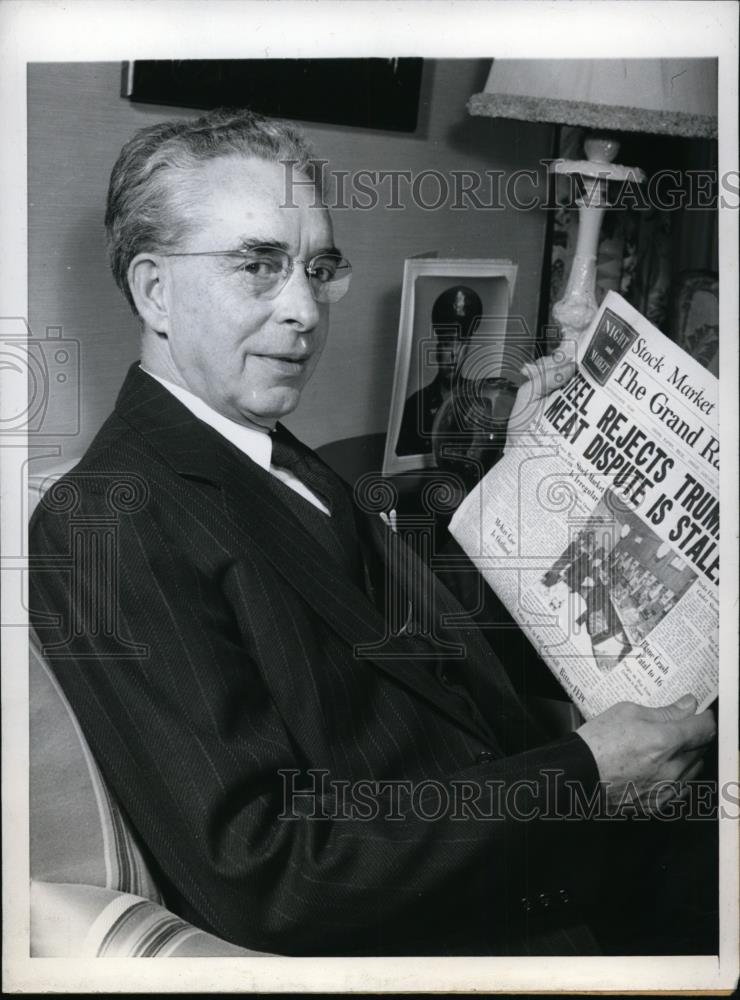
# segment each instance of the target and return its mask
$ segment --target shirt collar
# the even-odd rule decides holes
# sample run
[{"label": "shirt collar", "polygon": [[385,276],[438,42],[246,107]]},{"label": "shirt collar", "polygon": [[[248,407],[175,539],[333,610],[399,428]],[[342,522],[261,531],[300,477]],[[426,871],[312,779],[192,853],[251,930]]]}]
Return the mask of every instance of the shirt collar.
[{"label": "shirt collar", "polygon": [[261,467],[269,471],[271,463],[272,449],[272,441],[268,430],[241,424],[217,412],[201,399],[188,390],[157,375],[140,366],[145,373],[157,381],[192,412],[194,416],[210,426]]}]

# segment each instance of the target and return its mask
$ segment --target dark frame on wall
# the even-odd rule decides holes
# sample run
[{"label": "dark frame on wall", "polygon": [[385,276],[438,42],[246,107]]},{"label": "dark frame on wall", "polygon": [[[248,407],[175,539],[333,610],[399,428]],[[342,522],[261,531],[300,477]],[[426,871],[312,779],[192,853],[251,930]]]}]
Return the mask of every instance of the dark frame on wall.
[{"label": "dark frame on wall", "polygon": [[285,59],[140,60],[123,63],[122,95],[134,102],[207,109],[223,106],[246,107],[268,116],[379,130],[415,132],[417,125],[423,64],[422,58],[353,58]]}]

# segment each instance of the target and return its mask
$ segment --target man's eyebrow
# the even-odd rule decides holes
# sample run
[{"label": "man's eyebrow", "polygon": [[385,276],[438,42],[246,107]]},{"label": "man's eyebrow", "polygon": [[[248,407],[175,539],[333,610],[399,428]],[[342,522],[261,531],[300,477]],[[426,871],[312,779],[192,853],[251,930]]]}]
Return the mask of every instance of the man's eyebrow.
[{"label": "man's eyebrow", "polygon": [[[289,243],[269,236],[244,236],[238,240],[237,251],[241,251],[253,249],[257,247],[273,247],[289,254]],[[332,244],[324,247],[321,247],[310,253],[311,257],[323,254],[332,254],[338,256],[343,256],[342,252],[336,245]]]},{"label": "man's eyebrow", "polygon": [[285,241],[266,235],[264,236],[243,236],[238,241],[237,250],[247,250],[263,246],[268,246],[288,252],[288,245]]}]

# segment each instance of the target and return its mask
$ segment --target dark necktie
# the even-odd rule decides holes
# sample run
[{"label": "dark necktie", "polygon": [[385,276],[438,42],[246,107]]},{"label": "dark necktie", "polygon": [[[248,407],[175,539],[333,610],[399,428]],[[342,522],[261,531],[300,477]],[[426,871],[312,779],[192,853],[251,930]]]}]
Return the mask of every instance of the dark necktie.
[{"label": "dark necktie", "polygon": [[330,513],[330,518],[304,498],[292,491],[299,499],[291,508],[304,525],[349,572],[360,585],[364,587],[364,576],[357,529],[349,490],[342,480],[309,449],[278,425],[271,435],[273,464],[290,471],[322,501]]},{"label": "dark necktie", "polygon": [[326,466],[307,448],[287,433],[279,424],[270,435],[272,443],[272,463],[291,472],[319,498],[332,514],[337,501],[337,490],[344,492],[341,482],[336,475]]}]

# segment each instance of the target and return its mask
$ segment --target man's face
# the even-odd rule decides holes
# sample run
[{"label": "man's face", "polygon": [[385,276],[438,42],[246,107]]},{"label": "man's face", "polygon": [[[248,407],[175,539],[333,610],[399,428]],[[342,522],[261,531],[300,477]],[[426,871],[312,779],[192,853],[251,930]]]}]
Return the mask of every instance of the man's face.
[{"label": "man's face", "polygon": [[[303,388],[313,372],[324,345],[328,328],[328,305],[315,302],[302,264],[297,264],[283,289],[273,299],[251,295],[236,257],[166,257],[168,327],[169,375],[220,413],[237,421],[270,426],[297,406]],[[334,245],[329,213],[315,205],[313,189],[297,184],[291,194],[292,207],[280,207],[285,200],[285,180],[283,166],[255,158],[232,156],[208,160],[187,177],[189,234],[180,252],[237,250],[256,243],[281,247],[291,256],[306,260]]]}]

